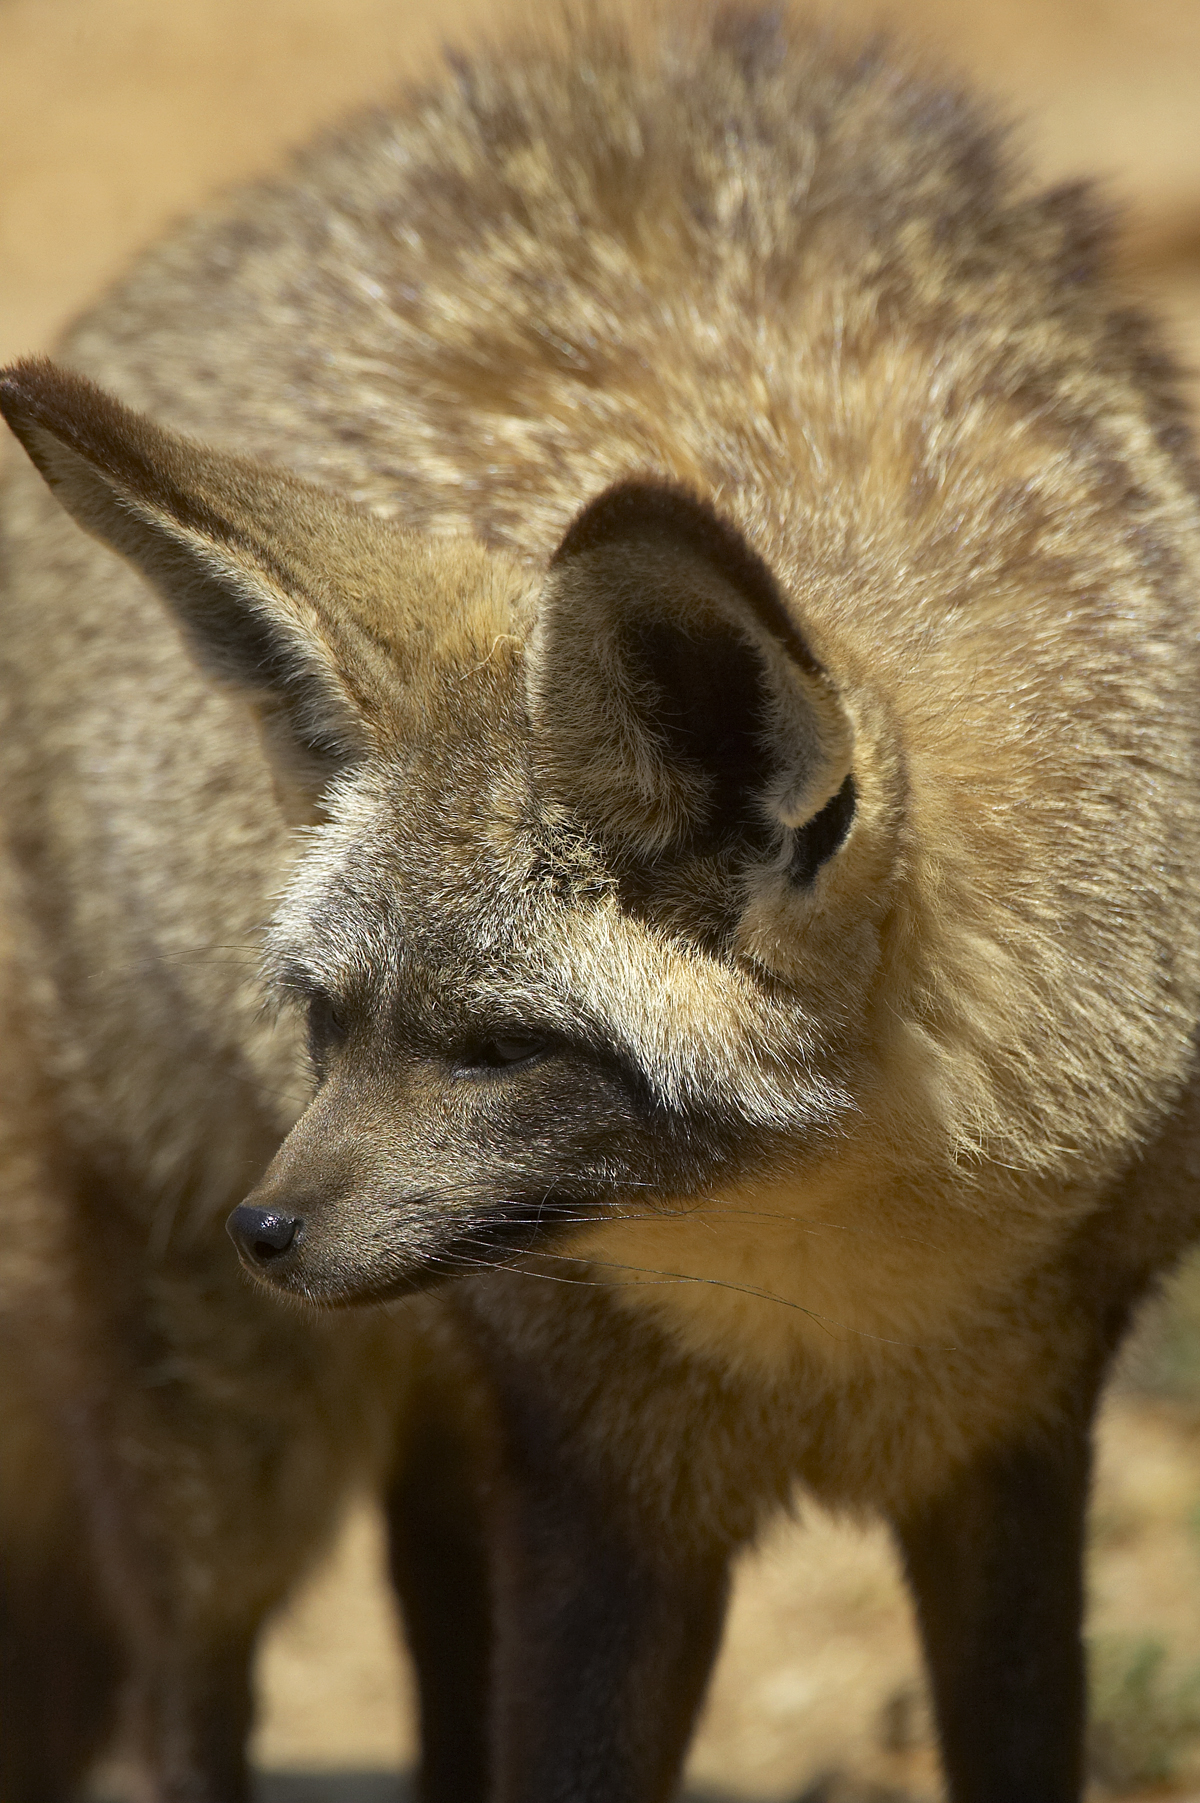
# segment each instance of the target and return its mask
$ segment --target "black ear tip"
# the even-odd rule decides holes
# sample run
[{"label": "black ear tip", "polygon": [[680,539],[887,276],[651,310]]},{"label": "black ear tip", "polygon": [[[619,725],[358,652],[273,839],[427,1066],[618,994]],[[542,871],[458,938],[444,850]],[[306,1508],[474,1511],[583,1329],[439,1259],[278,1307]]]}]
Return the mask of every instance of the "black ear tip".
[{"label": "black ear tip", "polygon": [[811,675],[821,675],[821,667],[792,620],[772,571],[734,522],[724,517],[715,506],[685,485],[654,476],[620,481],[593,499],[572,522],[551,561],[552,570],[588,553],[603,551],[626,540],[654,538],[700,558],[737,590],[750,608],[760,628],[776,640],[801,669]]},{"label": "black ear tip", "polygon": [[0,412],[23,443],[30,429],[40,427],[58,436],[65,436],[70,416],[100,393],[87,378],[64,369],[45,357],[24,358],[0,371]]},{"label": "black ear tip", "polygon": [[[34,356],[20,359],[0,370],[0,393],[22,395],[32,399],[39,393],[70,378],[67,373],[45,356]],[[74,380],[82,382],[85,378],[75,376]]]},{"label": "black ear tip", "polygon": [[573,520],[552,559],[552,567],[619,538],[657,530],[677,537],[683,532],[693,536],[700,519],[711,525],[719,525],[715,511],[689,488],[654,477],[621,480],[592,499]]},{"label": "black ear tip", "polygon": [[0,371],[0,412],[15,430],[17,420],[26,418],[37,391],[37,365],[31,360],[19,362]]}]

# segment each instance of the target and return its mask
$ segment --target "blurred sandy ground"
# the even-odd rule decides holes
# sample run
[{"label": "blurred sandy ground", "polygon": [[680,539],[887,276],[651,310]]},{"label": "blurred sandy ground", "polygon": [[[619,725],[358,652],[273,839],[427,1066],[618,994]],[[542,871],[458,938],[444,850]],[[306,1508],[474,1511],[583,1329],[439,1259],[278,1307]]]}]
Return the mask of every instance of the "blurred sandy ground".
[{"label": "blurred sandy ground", "polygon": [[[50,347],[60,327],[166,223],[223,184],[268,167],[315,125],[431,67],[443,40],[462,41],[501,15],[485,0],[0,0],[0,359]],[[847,0],[833,11],[850,23],[887,21],[929,44],[943,63],[977,77],[1020,122],[1032,165],[1050,182],[1096,173],[1126,212],[1125,259],[1145,300],[1167,316],[1177,349],[1200,370],[1200,0]],[[814,1517],[802,1534],[785,1525],[743,1570],[720,1671],[693,1762],[696,1793],[835,1803],[937,1794],[911,1629],[886,1540]],[[1190,1722],[1200,1729],[1200,1385],[1193,1374],[1149,1400],[1127,1394],[1110,1405],[1103,1433],[1093,1567],[1093,1630],[1116,1660],[1113,1707],[1125,1733],[1154,1743],[1108,1762],[1111,1784],[1129,1796],[1172,1734],[1181,1752],[1173,1794],[1200,1797]],[[413,1747],[408,1682],[380,1572],[379,1525],[365,1509],[354,1513],[330,1563],[272,1632],[262,1663],[262,1715],[256,1750],[267,1779],[271,1803],[369,1803],[390,1793],[384,1774],[409,1764]]]}]

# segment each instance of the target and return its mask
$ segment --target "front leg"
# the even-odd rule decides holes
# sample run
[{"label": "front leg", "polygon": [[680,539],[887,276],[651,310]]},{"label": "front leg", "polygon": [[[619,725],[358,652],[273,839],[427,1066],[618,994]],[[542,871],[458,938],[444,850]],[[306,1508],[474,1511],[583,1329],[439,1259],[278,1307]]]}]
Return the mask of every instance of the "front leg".
[{"label": "front leg", "polygon": [[87,1564],[125,1703],[125,1725],[146,1803],[240,1803],[252,1791],[244,1748],[251,1720],[251,1662],[259,1626],[326,1542],[348,1489],[359,1475],[372,1480],[388,1453],[406,1356],[403,1327],[372,1318],[286,1317],[244,1286],[217,1225],[148,1263],[131,1217],[97,1183],[74,1199],[71,1217],[84,1258],[68,1244],[61,1260],[62,1307],[29,1339],[30,1387],[55,1438],[77,1530],[77,1558]]},{"label": "front leg", "polygon": [[1090,1409],[1085,1416],[1044,1430],[1036,1440],[983,1457],[937,1499],[894,1523],[916,1602],[931,1680],[951,1803],[1076,1803],[1082,1787],[1085,1674],[1082,1634],[1084,1527],[1090,1464]]},{"label": "front leg", "polygon": [[662,1803],[674,1796],[687,1743],[718,1646],[727,1596],[727,1561],[723,1554],[683,1555],[650,1530],[642,1537],[546,1447],[538,1458],[521,1461],[504,1486],[498,1563],[493,1712],[496,1803]]},{"label": "front leg", "polygon": [[485,1513],[492,1595],[491,1687],[489,1753],[491,1803],[664,1803],[675,1794],[687,1743],[718,1646],[727,1598],[729,1560],[758,1527],[759,1499],[744,1459],[714,1458],[714,1445],[738,1441],[743,1414],[726,1390],[644,1320],[589,1281],[544,1282],[516,1272],[458,1286],[453,1305],[490,1399]]},{"label": "front leg", "polygon": [[492,1642],[489,1522],[482,1490],[480,1434],[471,1418],[472,1376],[446,1342],[444,1331],[434,1361],[423,1360],[413,1380],[401,1429],[398,1464],[386,1496],[391,1574],[401,1601],[403,1627],[418,1677],[421,1759],[417,1789],[420,1803],[486,1803],[490,1796],[488,1726]]}]

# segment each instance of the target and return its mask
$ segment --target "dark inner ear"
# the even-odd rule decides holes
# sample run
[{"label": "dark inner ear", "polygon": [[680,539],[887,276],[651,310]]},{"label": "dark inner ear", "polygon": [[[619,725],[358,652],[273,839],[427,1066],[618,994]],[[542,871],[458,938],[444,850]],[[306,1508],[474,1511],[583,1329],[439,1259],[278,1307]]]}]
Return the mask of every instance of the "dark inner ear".
[{"label": "dark inner ear", "polygon": [[655,727],[669,757],[689,765],[706,780],[708,805],[694,823],[689,850],[701,850],[715,842],[735,838],[757,842],[769,837],[766,824],[752,804],[773,773],[774,763],[767,750],[767,724],[762,665],[753,647],[733,628],[686,629],[664,620],[648,619],[627,624],[625,654],[630,668],[654,694],[652,705]]},{"label": "dark inner ear", "polygon": [[850,830],[856,809],[857,795],[853,774],[849,774],[833,797],[814,817],[792,833],[792,852],[788,867],[788,878],[797,888],[805,888],[813,882],[822,865],[837,852]]},{"label": "dark inner ear", "polygon": [[629,884],[652,910],[687,908],[694,921],[699,873],[679,869],[699,856],[717,865],[701,881],[721,918],[712,922],[718,935],[745,904],[743,876],[751,864],[779,861],[798,888],[808,885],[845,839],[855,811],[851,726],[833,686],[805,640],[771,571],[736,527],[681,486],[633,478],[596,497],[573,522],[551,562],[529,669],[531,713],[545,779],[604,837]]},{"label": "dark inner ear", "polygon": [[[215,575],[208,578],[169,545],[154,545],[148,531],[141,564],[171,592],[182,624],[202,662],[229,681],[262,693],[267,718],[286,701],[288,732],[300,750],[312,761],[322,782],[330,780],[360,748],[337,734],[320,674],[307,666],[297,647],[248,599],[237,595]],[[136,522],[131,520],[128,537],[131,547],[136,535]]]}]

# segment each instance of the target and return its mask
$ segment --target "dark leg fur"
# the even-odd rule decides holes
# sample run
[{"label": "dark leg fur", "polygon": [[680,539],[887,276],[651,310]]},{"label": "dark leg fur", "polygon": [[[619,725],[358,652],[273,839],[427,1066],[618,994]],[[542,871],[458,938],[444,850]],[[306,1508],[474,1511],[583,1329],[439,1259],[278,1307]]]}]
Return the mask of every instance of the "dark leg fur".
[{"label": "dark leg fur", "polygon": [[615,1526],[613,1513],[561,1474],[557,1481],[545,1469],[526,1473],[507,1495],[497,1587],[497,1643],[493,1713],[496,1755],[496,1803],[664,1803],[674,1795],[687,1742],[719,1642],[727,1591],[727,1563],[723,1555],[674,1559],[649,1528],[641,1543]]},{"label": "dark leg fur", "polygon": [[86,1575],[68,1549],[55,1549],[54,1556],[39,1556],[37,1563],[0,1562],[0,1798],[5,1803],[63,1803],[78,1792],[90,1766],[104,1749],[114,1727],[120,1664],[119,1648],[91,1600]]},{"label": "dark leg fur", "polygon": [[[71,1443],[83,1497],[90,1557],[118,1653],[125,1726],[155,1803],[245,1803],[250,1791],[245,1749],[251,1718],[250,1666],[256,1630],[264,1608],[238,1595],[239,1566],[224,1569],[208,1543],[197,1549],[182,1532],[172,1535],[172,1517],[154,1486],[118,1457],[121,1415],[103,1421],[78,1401],[72,1411]],[[144,1422],[138,1422],[139,1444],[149,1443]]]},{"label": "dark leg fur", "polygon": [[248,1803],[250,1780],[245,1750],[251,1724],[251,1660],[254,1636],[249,1634],[204,1655],[189,1647],[183,1657],[167,1655],[155,1670],[142,1658],[132,1684],[133,1742],[153,1780],[156,1803]]},{"label": "dark leg fur", "polygon": [[918,1611],[932,1683],[950,1797],[954,1803],[1077,1803],[1082,1783],[1085,1676],[1081,1633],[1084,1531],[1090,1460],[1090,1422],[1075,1420],[1027,1445],[995,1454],[967,1471],[944,1496],[896,1525]]},{"label": "dark leg fur", "polygon": [[369,1385],[383,1366],[360,1371],[355,1354],[369,1343],[356,1335],[323,1337],[247,1296],[219,1229],[148,1267],[131,1217],[96,1184],[81,1185],[71,1213],[81,1250],[62,1272],[72,1300],[35,1388],[47,1398],[80,1524],[81,1551],[118,1648],[127,1733],[153,1803],[243,1803],[251,1790],[245,1750],[252,1710],[250,1667],[259,1625],[319,1547],[374,1427],[356,1415],[356,1383]]},{"label": "dark leg fur", "polygon": [[484,1803],[488,1795],[487,1728],[491,1628],[488,1561],[478,1495],[479,1478],[470,1446],[454,1415],[431,1390],[417,1397],[403,1465],[387,1499],[391,1572],[402,1603],[406,1634],[419,1677],[422,1760],[419,1788],[423,1803]]},{"label": "dark leg fur", "polygon": [[492,1803],[668,1803],[676,1794],[687,1745],[718,1648],[726,1605],[730,1557],[755,1531],[755,1512],[735,1483],[722,1492],[708,1441],[711,1412],[728,1408],[728,1393],[697,1380],[693,1364],[593,1286],[533,1285],[471,1280],[454,1294],[455,1312],[485,1392],[486,1510],[493,1612],[489,1731]]}]

